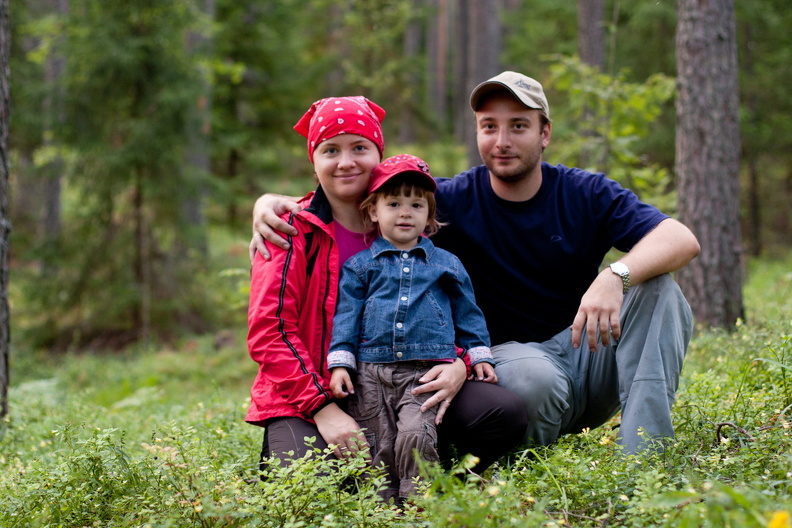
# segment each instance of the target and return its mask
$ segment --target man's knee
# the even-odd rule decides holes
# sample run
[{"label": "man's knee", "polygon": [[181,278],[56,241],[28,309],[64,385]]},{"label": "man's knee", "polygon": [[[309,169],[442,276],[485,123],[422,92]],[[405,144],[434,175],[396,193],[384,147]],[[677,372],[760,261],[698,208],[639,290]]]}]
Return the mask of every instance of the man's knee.
[{"label": "man's knee", "polygon": [[[523,401],[528,411],[529,420],[535,420],[540,414],[544,415],[548,413],[561,415],[567,409],[571,390],[568,381],[559,368],[546,359],[536,358],[530,358],[534,360],[514,361],[500,364],[496,369],[500,384],[514,393]],[[517,366],[516,363],[524,363]]]}]

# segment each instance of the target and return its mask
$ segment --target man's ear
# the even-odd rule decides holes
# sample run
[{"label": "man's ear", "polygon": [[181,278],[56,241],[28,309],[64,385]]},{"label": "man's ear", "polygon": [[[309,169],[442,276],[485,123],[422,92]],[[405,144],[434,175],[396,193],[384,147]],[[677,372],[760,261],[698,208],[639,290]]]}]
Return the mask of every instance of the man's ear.
[{"label": "man's ear", "polygon": [[544,125],[540,134],[543,140],[542,144],[543,148],[547,147],[549,145],[552,133],[552,123],[549,122]]}]

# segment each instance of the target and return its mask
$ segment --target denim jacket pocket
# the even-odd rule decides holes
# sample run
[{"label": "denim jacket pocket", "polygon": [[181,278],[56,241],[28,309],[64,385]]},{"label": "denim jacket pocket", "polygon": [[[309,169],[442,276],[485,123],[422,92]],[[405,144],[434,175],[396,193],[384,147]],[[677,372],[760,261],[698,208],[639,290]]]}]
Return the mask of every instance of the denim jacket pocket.
[{"label": "denim jacket pocket", "polygon": [[[428,306],[422,307],[427,310],[431,310],[433,316],[435,317],[431,320],[437,320],[439,326],[443,327],[447,325],[447,320],[446,315],[431,290],[426,292],[426,296],[428,301]],[[427,320],[431,319],[428,318],[429,314],[421,314],[427,316]]]}]

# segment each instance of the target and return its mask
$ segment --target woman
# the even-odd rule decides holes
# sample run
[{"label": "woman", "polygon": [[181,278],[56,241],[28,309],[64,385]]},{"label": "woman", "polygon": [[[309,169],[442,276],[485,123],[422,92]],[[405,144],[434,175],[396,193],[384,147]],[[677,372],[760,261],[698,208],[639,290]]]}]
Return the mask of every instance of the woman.
[{"label": "woman", "polygon": [[[326,362],[338,290],[339,269],[348,257],[368,246],[359,205],[366,193],[370,174],[381,159],[384,147],[381,125],[385,110],[363,97],[326,98],[316,102],[293,128],[308,139],[308,153],[320,185],[300,202],[302,210],[282,216],[284,221],[295,229],[287,249],[272,247],[269,261],[256,254],[252,270],[248,343],[250,355],[260,366],[251,392],[252,402],[245,421],[265,427],[262,457],[275,456],[284,464],[292,456],[299,459],[314,447],[335,446],[334,454],[340,458],[367,445],[358,425],[336,402],[329,387],[330,377]],[[481,470],[517,445],[523,436],[527,420],[523,404],[511,392],[491,384],[464,381],[467,373],[464,362],[459,359],[433,367],[420,381],[425,383],[418,392],[435,392],[423,408],[438,406],[440,451],[447,454],[450,440],[459,454],[471,453],[479,457]],[[305,437],[317,438],[314,446],[305,445]]]}]

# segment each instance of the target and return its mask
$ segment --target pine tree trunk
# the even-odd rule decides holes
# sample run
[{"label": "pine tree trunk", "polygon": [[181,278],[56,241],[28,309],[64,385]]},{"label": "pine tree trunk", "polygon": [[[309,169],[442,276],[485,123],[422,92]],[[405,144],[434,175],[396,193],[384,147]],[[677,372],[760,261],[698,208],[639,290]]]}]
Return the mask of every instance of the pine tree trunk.
[{"label": "pine tree trunk", "polygon": [[9,66],[10,52],[9,0],[0,0],[0,418],[5,417],[8,411],[9,361],[10,337],[10,318],[8,298],[9,260],[10,235],[11,227],[9,219],[9,187],[8,138],[10,107],[10,70]]},{"label": "pine tree trunk", "polygon": [[[41,223],[41,240],[48,250],[43,253],[42,272],[46,275],[51,275],[56,271],[60,256],[59,248],[61,233],[61,182],[64,169],[62,156],[56,156],[44,169],[43,207]],[[43,101],[44,136],[42,142],[45,147],[57,146],[57,137],[65,120],[63,105],[64,95],[61,83],[65,71],[66,59],[61,53],[62,45],[55,45],[50,51],[45,63],[45,81],[47,92]],[[44,4],[49,10],[63,16],[68,14],[69,0],[49,0]]]},{"label": "pine tree trunk", "polygon": [[711,327],[731,328],[743,314],[741,271],[741,242],[739,208],[739,164],[740,146],[738,112],[739,108],[734,4],[732,0],[677,0],[677,33],[676,48],[678,77],[676,152],[676,168],[678,185],[678,203],[680,220],[692,229],[698,238],[702,248],[701,255],[678,273],[678,280],[689,301],[698,322]]},{"label": "pine tree trunk", "polygon": [[[209,157],[211,125],[211,86],[206,74],[199,71],[201,92],[194,104],[192,118],[187,132],[188,140],[185,163],[190,181],[188,187],[190,191],[182,199],[181,207],[183,221],[175,251],[180,254],[185,250],[195,252],[198,257],[195,262],[206,262],[208,255],[207,230],[204,206],[208,176],[211,170]],[[213,44],[208,38],[197,32],[189,32],[186,45],[188,56],[193,57],[195,63],[200,63],[199,57],[203,54],[208,55],[207,49]],[[202,0],[201,5],[202,12],[214,22],[215,14],[215,0]]]},{"label": "pine tree trunk", "polygon": [[427,29],[427,62],[428,66],[427,77],[427,88],[429,108],[444,132],[448,130],[447,123],[449,119],[448,110],[447,87],[449,39],[449,11],[448,0],[433,0],[432,5],[433,11]]},{"label": "pine tree trunk", "polygon": [[[415,124],[416,124],[416,109],[418,102],[415,98],[410,98],[403,102],[400,114],[400,119],[398,137],[398,142],[402,145],[411,144],[416,142]],[[403,37],[403,56],[409,59],[413,59],[421,53],[422,26],[416,20],[412,20],[405,29]],[[407,71],[405,80],[412,86],[417,87],[420,82],[420,76],[418,71]]]},{"label": "pine tree trunk", "polygon": [[602,70],[605,64],[604,43],[604,22],[603,18],[604,8],[604,0],[578,0],[577,4],[578,42],[578,52],[582,62]]},{"label": "pine tree trunk", "polygon": [[[604,25],[604,0],[577,0],[578,53],[582,62],[602,72],[605,64]],[[602,171],[606,170],[607,159],[594,157],[597,150],[597,124],[594,120],[597,113],[592,110],[590,105],[586,104],[582,110],[579,132],[581,136],[588,139],[581,150],[579,162],[580,166],[585,167],[592,165]]]},{"label": "pine tree trunk", "polygon": [[466,66],[464,70],[463,84],[457,88],[461,91],[458,104],[458,114],[462,141],[467,146],[468,160],[471,166],[482,164],[476,141],[476,132],[469,102],[469,96],[473,88],[481,82],[500,73],[499,59],[502,47],[502,32],[500,0],[469,0],[460,3],[460,9],[467,9],[460,21],[467,25],[466,40],[463,44],[466,48]]}]

